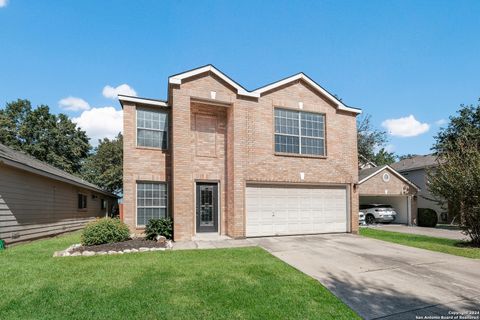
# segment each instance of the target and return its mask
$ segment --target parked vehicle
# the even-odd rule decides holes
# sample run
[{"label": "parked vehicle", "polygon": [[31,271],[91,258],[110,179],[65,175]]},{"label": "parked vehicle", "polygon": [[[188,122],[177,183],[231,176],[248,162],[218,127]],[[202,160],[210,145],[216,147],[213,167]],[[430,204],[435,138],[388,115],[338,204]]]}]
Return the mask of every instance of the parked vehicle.
[{"label": "parked vehicle", "polygon": [[365,223],[365,213],[361,211],[359,211],[359,223],[360,225],[364,225]]},{"label": "parked vehicle", "polygon": [[378,222],[385,223],[389,223],[395,220],[397,213],[391,205],[381,204],[368,204],[364,205],[360,205],[360,212],[365,215],[364,219],[366,224],[372,224]]}]

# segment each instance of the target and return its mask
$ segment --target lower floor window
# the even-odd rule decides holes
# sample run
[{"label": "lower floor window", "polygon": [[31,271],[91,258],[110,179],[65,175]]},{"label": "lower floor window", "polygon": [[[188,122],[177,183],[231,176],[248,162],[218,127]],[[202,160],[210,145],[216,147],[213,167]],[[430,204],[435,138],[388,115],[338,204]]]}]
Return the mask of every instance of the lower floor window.
[{"label": "lower floor window", "polygon": [[167,187],[166,183],[140,182],[137,185],[137,226],[145,226],[150,219],[154,219],[163,218],[167,216]]},{"label": "lower floor window", "polygon": [[86,209],[87,207],[87,195],[83,194],[78,194],[78,209]]}]

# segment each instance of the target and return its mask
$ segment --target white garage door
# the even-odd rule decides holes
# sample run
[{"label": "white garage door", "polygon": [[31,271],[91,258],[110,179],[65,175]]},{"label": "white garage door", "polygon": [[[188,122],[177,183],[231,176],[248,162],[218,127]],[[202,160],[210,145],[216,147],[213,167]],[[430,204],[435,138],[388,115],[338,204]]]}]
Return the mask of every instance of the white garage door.
[{"label": "white garage door", "polygon": [[274,186],[247,186],[246,193],[246,236],[260,236],[341,232],[347,232],[347,202],[346,187],[296,187]]}]

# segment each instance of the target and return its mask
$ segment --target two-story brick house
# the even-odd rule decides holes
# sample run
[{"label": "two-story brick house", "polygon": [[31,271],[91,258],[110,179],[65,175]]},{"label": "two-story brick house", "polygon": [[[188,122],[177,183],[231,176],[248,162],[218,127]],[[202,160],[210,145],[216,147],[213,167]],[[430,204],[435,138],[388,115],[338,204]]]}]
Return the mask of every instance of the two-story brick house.
[{"label": "two-story brick house", "polygon": [[169,77],[167,101],[125,96],[118,96],[124,110],[124,220],[134,232],[141,232],[149,218],[171,215],[174,221],[174,237],[175,241],[188,240],[201,234],[218,234],[236,238],[259,236],[340,232],[358,232],[358,195],[356,186],[358,175],[356,116],[362,111],[347,106],[302,73],[290,77],[249,92],[213,66],[209,65]]}]

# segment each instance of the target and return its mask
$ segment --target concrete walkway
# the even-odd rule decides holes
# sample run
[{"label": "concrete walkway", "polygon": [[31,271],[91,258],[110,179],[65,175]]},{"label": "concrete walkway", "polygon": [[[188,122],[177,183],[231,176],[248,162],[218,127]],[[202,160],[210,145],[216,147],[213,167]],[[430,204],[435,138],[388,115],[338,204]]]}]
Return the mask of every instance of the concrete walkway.
[{"label": "concrete walkway", "polygon": [[379,224],[369,227],[370,228],[405,233],[421,235],[458,240],[466,240],[469,238],[464,234],[459,230],[451,230],[436,228],[428,228],[424,227],[410,226],[394,224]]},{"label": "concrete walkway", "polygon": [[227,238],[222,238],[217,240],[197,240],[181,242],[173,242],[173,250],[177,250],[200,249],[209,249],[228,248],[243,247],[256,246],[258,245],[249,239],[234,240]]},{"label": "concrete walkway", "polygon": [[416,316],[431,316],[448,315],[449,311],[480,311],[480,260],[474,260],[395,244],[350,234],[261,238],[249,240],[264,248],[280,259],[319,281],[365,319],[416,319]]}]

